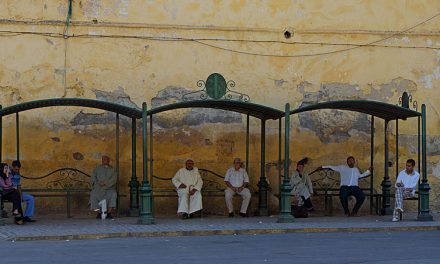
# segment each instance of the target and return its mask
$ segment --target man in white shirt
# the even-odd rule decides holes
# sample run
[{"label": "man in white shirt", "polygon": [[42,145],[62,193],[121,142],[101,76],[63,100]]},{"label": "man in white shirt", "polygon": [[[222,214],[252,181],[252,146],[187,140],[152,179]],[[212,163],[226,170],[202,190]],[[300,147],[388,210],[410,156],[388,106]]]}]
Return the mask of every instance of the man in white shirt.
[{"label": "man in white shirt", "polygon": [[[371,168],[363,173],[360,173],[359,169],[355,165],[356,162],[354,156],[349,156],[347,159],[347,165],[333,166],[323,166],[320,168],[328,168],[333,170],[339,173],[341,178],[340,183],[340,195],[339,195],[342,206],[344,210],[345,215],[350,216],[358,216],[358,211],[365,200],[365,196],[362,190],[358,185],[358,180],[365,177],[369,176],[371,172],[372,168]],[[348,208],[348,197],[353,195],[356,199],[356,202],[351,213]]]},{"label": "man in white shirt", "polygon": [[412,159],[408,159],[406,163],[406,169],[401,171],[399,174],[395,184],[396,191],[395,194],[395,206],[392,221],[396,222],[400,220],[399,217],[399,213],[403,213],[403,200],[409,198],[414,197],[415,193],[419,180],[420,174],[414,170],[415,165],[415,161]]},{"label": "man in white shirt", "polygon": [[202,197],[201,192],[203,184],[202,178],[198,171],[198,168],[194,167],[194,161],[190,158],[188,158],[185,163],[185,168],[180,168],[172,179],[172,184],[176,187],[178,195],[178,208],[177,212],[183,219],[187,219],[192,217],[194,213],[202,209]]},{"label": "man in white shirt", "polygon": [[234,216],[234,210],[232,200],[234,194],[238,194],[243,198],[242,205],[240,211],[240,216],[245,217],[247,216],[247,209],[251,199],[251,194],[248,188],[246,188],[249,183],[249,178],[247,173],[245,169],[241,168],[241,161],[239,157],[234,159],[233,167],[229,168],[225,176],[224,180],[227,186],[225,190],[225,199],[229,214],[229,218]]}]

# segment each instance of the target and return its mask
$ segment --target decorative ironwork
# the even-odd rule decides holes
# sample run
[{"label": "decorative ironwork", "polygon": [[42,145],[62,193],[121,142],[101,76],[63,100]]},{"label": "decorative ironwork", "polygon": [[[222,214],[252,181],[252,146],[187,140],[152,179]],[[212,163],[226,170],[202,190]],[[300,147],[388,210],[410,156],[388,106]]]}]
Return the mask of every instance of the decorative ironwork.
[{"label": "decorative ironwork", "polygon": [[[336,172],[330,169],[317,169],[309,174],[313,187],[315,190],[332,191],[339,190],[340,184],[340,178],[339,173]],[[364,177],[359,180],[359,184],[362,189],[362,185],[365,186],[369,186],[369,177]]]},{"label": "decorative ironwork", "polygon": [[42,180],[48,178],[56,177],[56,179],[52,181],[46,181],[45,188],[49,190],[82,190],[86,189],[89,190],[91,189],[90,178],[91,176],[86,173],[74,168],[62,168],[51,172],[43,176],[37,177],[30,177],[22,176],[22,178],[32,181],[37,181]]},{"label": "decorative ironwork", "polygon": [[[215,193],[219,193],[224,191],[226,187],[224,180],[224,176],[210,170],[200,168],[198,169],[203,181],[203,187],[202,192]],[[171,183],[172,178],[162,177],[153,175],[152,180],[157,181],[164,182],[167,186],[163,186],[163,184],[158,184],[163,187],[156,188],[158,187],[153,188],[155,192],[164,192],[168,193],[171,192],[175,192],[175,188]],[[252,186],[247,187],[253,194],[254,192]],[[157,186],[156,183],[152,185]]]},{"label": "decorative ironwork", "polygon": [[412,106],[412,110],[418,111],[418,104],[416,100],[413,100],[413,98],[411,94],[407,92],[403,92],[402,96],[400,97],[399,98],[399,103],[398,105],[404,108],[411,109]]},{"label": "decorative ironwork", "polygon": [[183,101],[196,100],[206,100],[210,99],[217,100],[235,100],[245,102],[250,102],[250,97],[246,94],[242,93],[232,90],[236,85],[233,80],[226,81],[222,75],[218,73],[212,73],[205,81],[201,80],[197,81],[197,87],[202,88],[201,90],[196,91],[185,94],[181,97]]}]

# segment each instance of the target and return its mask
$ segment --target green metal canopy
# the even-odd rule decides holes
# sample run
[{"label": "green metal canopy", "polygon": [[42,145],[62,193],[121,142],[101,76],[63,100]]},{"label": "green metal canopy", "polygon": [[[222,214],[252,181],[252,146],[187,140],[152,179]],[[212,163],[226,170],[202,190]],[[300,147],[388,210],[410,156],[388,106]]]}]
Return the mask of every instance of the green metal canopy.
[{"label": "green metal canopy", "polygon": [[363,100],[344,100],[340,101],[334,101],[319,103],[298,108],[294,110],[290,111],[290,115],[314,110],[327,109],[333,109],[353,111],[371,115],[386,120],[406,119],[412,117],[416,117],[421,116],[421,113],[410,109],[399,106],[377,101]]},{"label": "green metal canopy", "polygon": [[0,110],[0,117],[9,115],[14,113],[18,113],[24,111],[39,108],[55,106],[77,106],[94,108],[109,111],[123,115],[132,118],[138,119],[142,117],[142,111],[137,109],[126,106],[104,101],[90,99],[74,98],[53,98],[51,99],[37,100],[23,103],[7,107]]},{"label": "green metal canopy", "polygon": [[192,101],[187,101],[175,103],[154,108],[148,111],[148,115],[152,115],[171,110],[186,108],[210,108],[226,110],[240,113],[245,114],[258,118],[262,120],[274,119],[278,119],[284,116],[284,112],[273,108],[257,104],[246,102],[227,100],[194,100]]}]

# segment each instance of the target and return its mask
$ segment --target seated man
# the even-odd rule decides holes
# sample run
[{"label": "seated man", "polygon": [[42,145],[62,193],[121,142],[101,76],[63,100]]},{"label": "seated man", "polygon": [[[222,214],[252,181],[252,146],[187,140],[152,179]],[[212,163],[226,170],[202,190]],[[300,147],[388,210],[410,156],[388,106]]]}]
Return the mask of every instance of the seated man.
[{"label": "seated man", "polygon": [[247,216],[247,209],[249,205],[251,198],[251,193],[247,187],[249,183],[249,178],[247,173],[245,169],[241,168],[241,162],[240,158],[235,158],[233,162],[233,167],[229,168],[226,173],[224,180],[227,186],[225,190],[225,197],[226,205],[228,209],[229,217],[234,217],[234,211],[232,199],[234,194],[238,194],[243,198],[242,205],[240,211],[240,216],[245,217]]},{"label": "seated man", "polygon": [[115,170],[110,165],[110,157],[103,155],[102,158],[102,164],[96,167],[92,174],[91,181],[92,189],[90,195],[90,204],[91,210],[98,211],[97,220],[102,218],[101,214],[104,213],[102,208],[100,207],[99,203],[105,199],[107,208],[107,214],[106,218],[111,219],[113,218],[112,214],[116,206],[117,193],[116,190],[117,174]]},{"label": "seated man", "polygon": [[185,168],[180,168],[172,179],[172,184],[176,187],[178,195],[178,208],[177,212],[183,219],[187,219],[193,216],[193,212],[194,213],[202,209],[202,198],[201,191],[203,184],[202,179],[198,171],[198,168],[194,167],[194,161],[190,158],[188,158],[185,163]]},{"label": "seated man", "polygon": [[413,159],[408,159],[406,163],[406,169],[401,171],[398,176],[395,186],[396,190],[395,195],[395,206],[392,221],[396,222],[400,220],[399,217],[399,213],[403,213],[403,199],[414,197],[415,193],[419,180],[420,174],[414,170],[415,162]]},{"label": "seated man", "polygon": [[21,195],[22,199],[26,204],[26,208],[24,214],[23,221],[28,222],[36,222],[30,217],[33,217],[34,213],[34,198],[32,195],[25,193],[22,192],[21,187],[21,177],[20,173],[21,165],[20,161],[16,160],[15,159],[12,163],[12,182],[14,187],[18,190]]},{"label": "seated man", "polygon": [[307,172],[304,172],[304,168],[307,163],[308,159],[305,158],[297,162],[297,166],[296,170],[291,173],[290,182],[292,189],[291,194],[295,196],[297,200],[297,204],[299,207],[305,205],[308,211],[313,211],[313,206],[310,198],[313,193],[313,186],[309,176]]},{"label": "seated man", "polygon": [[[340,183],[340,199],[345,215],[350,216],[357,216],[358,211],[363,203],[365,199],[365,195],[361,189],[358,185],[358,180],[365,177],[369,176],[372,170],[372,167],[368,170],[361,174],[358,168],[354,166],[356,162],[354,156],[349,156],[347,159],[347,165],[333,166],[323,166],[320,168],[328,168],[333,170],[339,172],[341,178]],[[348,206],[348,197],[353,195],[356,199],[356,203],[353,208],[351,215]]]}]

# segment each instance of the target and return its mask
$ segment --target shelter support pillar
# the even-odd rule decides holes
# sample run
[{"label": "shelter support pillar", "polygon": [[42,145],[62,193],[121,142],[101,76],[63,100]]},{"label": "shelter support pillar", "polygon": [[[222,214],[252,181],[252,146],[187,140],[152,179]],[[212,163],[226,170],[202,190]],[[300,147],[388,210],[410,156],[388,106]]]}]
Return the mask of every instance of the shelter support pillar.
[{"label": "shelter support pillar", "polygon": [[285,147],[284,152],[285,150],[284,161],[284,174],[283,183],[281,187],[281,206],[280,215],[277,222],[282,223],[287,223],[294,222],[294,218],[291,213],[291,209],[290,202],[291,197],[290,193],[292,189],[289,183],[289,165],[290,155],[289,151],[290,119],[290,105],[286,103],[285,112]]},{"label": "shelter support pillar", "polygon": [[129,216],[133,217],[138,216],[139,216],[139,195],[138,191],[139,187],[139,183],[137,179],[136,172],[136,119],[132,117],[132,172],[131,179],[129,183],[130,195],[130,199]]},{"label": "shelter support pillar", "polygon": [[[4,117],[0,116],[0,161],[2,161],[2,118]],[[0,226],[4,225],[4,221],[2,215],[2,210],[0,207]],[[1,186],[0,189],[0,202],[2,198],[2,192],[3,190]],[[2,107],[0,104],[0,112],[2,108]]]},{"label": "shelter support pillar", "polygon": [[389,125],[389,120],[385,120],[384,135],[384,175],[383,180],[381,184],[382,188],[382,196],[383,194],[381,213],[383,215],[388,215],[392,214],[392,209],[390,203],[390,196],[391,182],[389,176],[389,133],[388,129]]},{"label": "shelter support pillar", "polygon": [[267,194],[268,184],[265,175],[265,136],[266,124],[266,120],[262,119],[261,122],[261,154],[260,175],[260,179],[257,185],[259,188],[258,195],[259,193],[258,215],[263,216],[267,216],[268,214]]},{"label": "shelter support pillar", "polygon": [[422,178],[421,182],[419,186],[420,206],[420,211],[417,218],[418,221],[433,221],[433,217],[430,213],[429,204],[429,192],[430,188],[427,177],[427,157],[426,148],[427,144],[426,139],[426,107],[424,103],[421,108],[422,114],[422,145],[421,143],[422,151]]},{"label": "shelter support pillar", "polygon": [[249,137],[250,133],[249,120],[249,114],[247,114],[246,123],[246,155],[245,168],[248,174],[249,172],[250,174],[249,165],[249,147],[250,141]]},{"label": "shelter support pillar", "polygon": [[148,123],[147,116],[147,106],[145,102],[142,105],[142,137],[143,159],[143,179],[142,184],[140,189],[141,207],[140,215],[139,224],[154,224],[154,219],[152,211],[152,188],[149,182],[148,177],[148,152],[147,131],[147,127]]},{"label": "shelter support pillar", "polygon": [[[374,116],[371,116],[370,134],[371,138],[370,143],[370,167],[373,168],[372,172],[371,170],[370,181],[370,214],[374,213],[373,212],[373,206],[374,196],[373,198],[374,191],[374,141],[375,129]],[[377,203],[376,206],[376,214],[378,210],[379,209],[377,209],[379,205]]]}]

